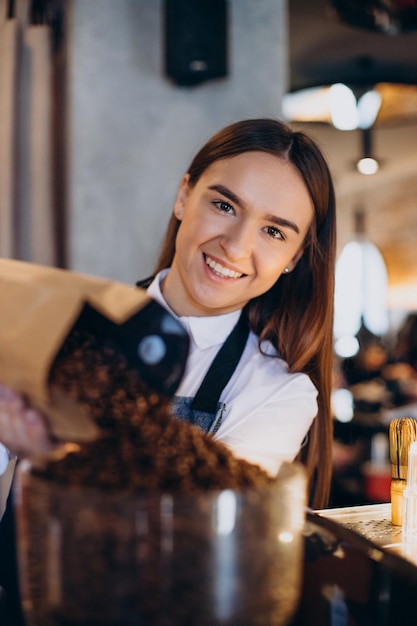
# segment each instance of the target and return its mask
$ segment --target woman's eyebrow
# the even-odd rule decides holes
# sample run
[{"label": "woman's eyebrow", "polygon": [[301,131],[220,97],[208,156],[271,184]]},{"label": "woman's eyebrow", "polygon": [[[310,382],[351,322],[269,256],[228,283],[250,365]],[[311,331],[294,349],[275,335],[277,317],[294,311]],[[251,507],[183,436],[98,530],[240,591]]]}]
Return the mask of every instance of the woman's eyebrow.
[{"label": "woman's eyebrow", "polygon": [[273,215],[266,215],[264,220],[270,221],[281,227],[285,227],[289,228],[298,234],[300,233],[299,227],[293,222],[284,218],[281,218],[277,216]]},{"label": "woman's eyebrow", "polygon": [[229,189],[223,185],[219,184],[216,184],[209,187],[210,190],[216,191],[220,193],[236,204],[237,204],[243,208],[247,208],[244,202],[233,192]]},{"label": "woman's eyebrow", "polygon": [[[217,191],[236,204],[240,206],[244,209],[246,208],[245,202],[240,198],[232,191],[226,187],[220,184],[216,184],[209,187],[210,190]],[[286,227],[291,229],[299,235],[299,228],[296,223],[286,219],[270,214],[264,215],[264,219],[273,223],[281,227]]]}]

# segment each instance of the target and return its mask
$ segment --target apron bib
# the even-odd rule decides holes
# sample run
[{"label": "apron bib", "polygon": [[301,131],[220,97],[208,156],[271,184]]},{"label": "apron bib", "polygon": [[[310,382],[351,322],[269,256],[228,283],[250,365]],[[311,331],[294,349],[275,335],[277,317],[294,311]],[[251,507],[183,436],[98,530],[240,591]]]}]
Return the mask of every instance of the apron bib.
[{"label": "apron bib", "polygon": [[245,347],[249,333],[249,327],[245,310],[243,309],[238,321],[214,359],[194,398],[174,396],[171,402],[173,413],[177,418],[182,419],[198,426],[206,433],[214,435],[221,425],[224,412],[227,404],[219,402],[221,394],[234,372],[239,362]]},{"label": "apron bib", "polygon": [[[223,415],[227,405],[220,402],[221,394],[234,372],[239,362],[245,347],[249,333],[249,326],[246,311],[244,307],[235,326],[218,352],[204,378],[194,398],[175,396],[171,399],[172,413],[178,418],[198,426],[205,432],[212,435],[216,433],[222,422]],[[153,280],[152,276],[136,283],[138,287],[147,288]]]}]

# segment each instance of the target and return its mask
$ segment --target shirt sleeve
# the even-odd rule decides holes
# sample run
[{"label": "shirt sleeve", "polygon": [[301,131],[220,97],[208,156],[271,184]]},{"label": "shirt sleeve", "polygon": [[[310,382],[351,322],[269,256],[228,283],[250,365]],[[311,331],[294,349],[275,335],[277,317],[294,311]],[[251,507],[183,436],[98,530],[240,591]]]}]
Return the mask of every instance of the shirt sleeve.
[{"label": "shirt sleeve", "polygon": [[317,413],[317,391],[309,378],[304,374],[295,374],[290,376],[286,384],[275,392],[272,397],[264,401],[259,398],[259,405],[247,411],[244,410],[246,393],[242,393],[230,405],[230,411],[216,435],[217,439],[229,447],[237,457],[258,465],[272,475],[276,475],[281,465],[285,461],[292,462],[305,442],[310,427]]},{"label": "shirt sleeve", "polygon": [[10,459],[11,458],[8,450],[4,445],[0,443],[0,476],[4,474],[8,466]]}]

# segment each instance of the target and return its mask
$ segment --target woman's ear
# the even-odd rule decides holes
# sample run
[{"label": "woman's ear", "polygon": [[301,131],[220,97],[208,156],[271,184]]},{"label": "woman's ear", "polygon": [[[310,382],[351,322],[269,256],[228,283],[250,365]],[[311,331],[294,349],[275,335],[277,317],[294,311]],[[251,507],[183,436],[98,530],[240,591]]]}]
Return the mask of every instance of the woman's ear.
[{"label": "woman's ear", "polygon": [[185,203],[188,196],[189,188],[189,179],[190,177],[188,173],[182,177],[178,190],[176,199],[174,205],[174,210],[173,210],[175,217],[179,220],[181,220],[183,216]]},{"label": "woman's ear", "polygon": [[294,269],[304,252],[304,248],[302,246],[297,252],[293,258],[288,264],[286,270],[287,268],[287,273],[292,271]]}]

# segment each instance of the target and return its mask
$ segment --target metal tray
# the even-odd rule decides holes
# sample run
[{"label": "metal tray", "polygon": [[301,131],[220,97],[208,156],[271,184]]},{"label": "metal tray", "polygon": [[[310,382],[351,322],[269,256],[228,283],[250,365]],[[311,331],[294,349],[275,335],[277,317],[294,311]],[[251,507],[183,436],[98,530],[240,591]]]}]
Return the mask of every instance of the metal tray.
[{"label": "metal tray", "polygon": [[391,505],[389,504],[352,507],[314,511],[307,511],[305,533],[304,581],[297,615],[291,626],[334,626],[338,624],[345,626],[417,626],[417,542],[411,544],[404,542],[401,528],[391,525]]},{"label": "metal tray", "polygon": [[331,519],[388,551],[396,554],[411,562],[417,566],[417,541],[403,538],[402,528],[399,526],[394,526],[391,521],[391,503],[385,503],[374,505],[327,509],[316,511],[317,514],[326,518]]}]

